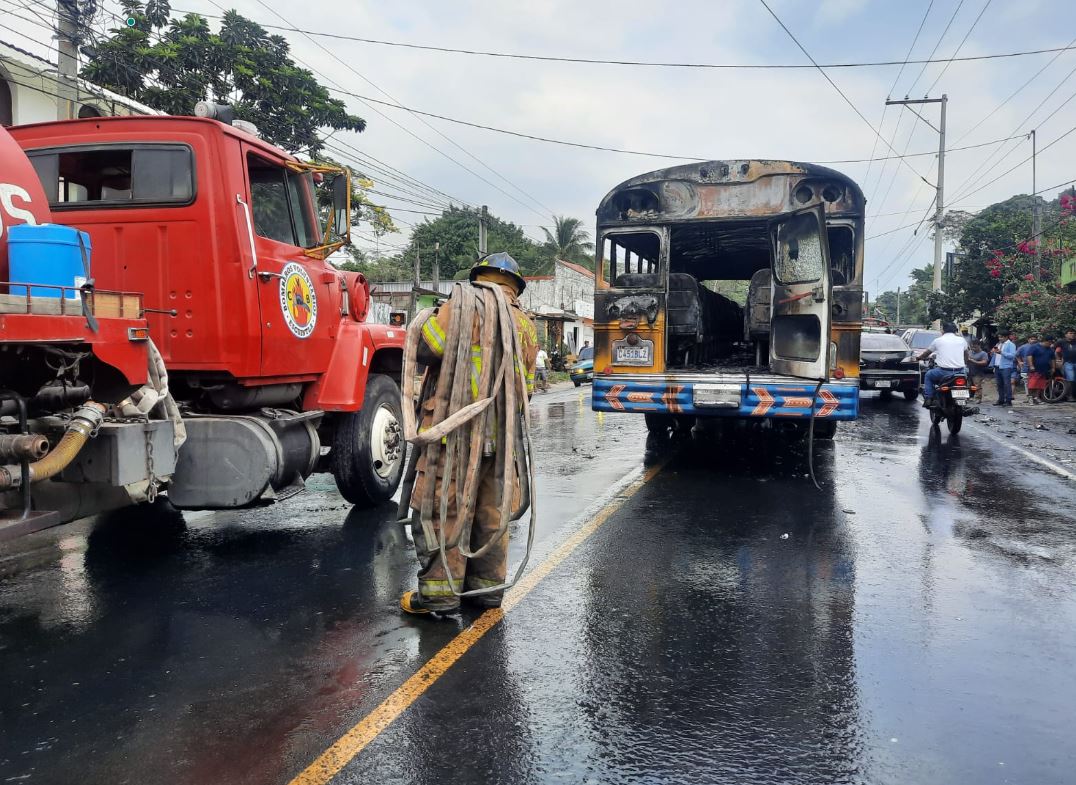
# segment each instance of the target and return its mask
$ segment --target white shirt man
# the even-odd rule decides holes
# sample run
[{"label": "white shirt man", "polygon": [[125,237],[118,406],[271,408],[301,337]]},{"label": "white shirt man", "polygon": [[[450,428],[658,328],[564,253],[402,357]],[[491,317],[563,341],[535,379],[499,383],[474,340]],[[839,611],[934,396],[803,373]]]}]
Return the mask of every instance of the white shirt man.
[{"label": "white shirt man", "polygon": [[962,337],[954,333],[946,333],[933,340],[927,351],[935,355],[935,363],[937,367],[952,370],[964,369],[965,365],[965,355],[968,345]]},{"label": "white shirt man", "polygon": [[966,371],[966,357],[969,346],[957,332],[955,324],[947,323],[943,325],[944,333],[933,341],[918,359],[922,360],[933,353],[936,365],[924,374],[924,407],[929,408],[933,405],[936,384],[955,371]]},{"label": "white shirt man", "polygon": [[536,357],[536,380],[538,388],[544,391],[548,389],[548,379],[549,367],[548,356],[544,348],[540,348]]}]

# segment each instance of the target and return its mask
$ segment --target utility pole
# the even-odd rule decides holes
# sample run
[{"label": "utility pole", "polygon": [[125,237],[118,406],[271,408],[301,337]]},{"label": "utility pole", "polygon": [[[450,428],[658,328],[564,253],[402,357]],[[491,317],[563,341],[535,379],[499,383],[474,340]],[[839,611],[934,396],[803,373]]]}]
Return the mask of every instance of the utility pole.
[{"label": "utility pole", "polygon": [[901,295],[901,291],[900,287],[897,287],[896,292],[896,324],[898,327],[901,323],[900,317],[901,307],[901,303],[900,299]]},{"label": "utility pole", "polygon": [[58,89],[57,120],[73,119],[77,116],[76,103],[78,93],[77,78],[78,67],[77,32],[79,11],[76,0],[57,0],[57,17],[56,30],[58,61]]},{"label": "utility pole", "polygon": [[488,207],[482,204],[481,209],[479,229],[479,253],[480,257],[486,256],[488,252],[487,245],[487,235]]},{"label": "utility pole", "polygon": [[1037,158],[1036,130],[1034,128],[1029,134],[1032,144],[1032,176],[1033,186],[1032,190],[1033,208],[1033,221],[1032,234],[1035,243],[1034,252],[1034,267],[1032,273],[1035,281],[1039,280],[1041,271],[1041,211],[1037,194],[1037,178],[1036,174]]},{"label": "utility pole", "polygon": [[434,248],[433,275],[433,289],[439,292],[440,275],[439,264],[439,241],[436,241]]},{"label": "utility pole", "polygon": [[934,223],[935,227],[933,281],[933,291],[942,292],[942,273],[944,260],[943,253],[943,240],[942,223],[944,216],[944,172],[947,95],[943,94],[941,98],[935,99],[925,98],[921,99],[887,100],[885,105],[909,105],[940,103],[940,122],[937,128],[914,110],[910,110],[939,134],[938,175],[936,189],[936,207]]}]

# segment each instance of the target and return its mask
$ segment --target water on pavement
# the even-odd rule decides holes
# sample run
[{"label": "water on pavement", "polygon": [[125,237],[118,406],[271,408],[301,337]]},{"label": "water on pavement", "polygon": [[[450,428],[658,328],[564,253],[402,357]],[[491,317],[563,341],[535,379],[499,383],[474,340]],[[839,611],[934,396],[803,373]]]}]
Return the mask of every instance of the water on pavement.
[{"label": "water on pavement", "polygon": [[[821,491],[811,484],[803,448],[778,440],[648,439],[638,417],[594,414],[586,397],[571,389],[535,399],[540,525],[536,561],[577,528],[592,507],[647,461],[669,463],[342,772],[339,782],[669,782],[1058,783],[1071,781],[1070,725],[1076,694],[1076,540],[1072,484],[968,429],[958,437],[931,433],[914,404],[865,398],[863,418],[813,455]],[[383,699],[475,617],[438,623],[400,618],[395,598],[413,583],[413,554],[394,505],[368,512],[349,511],[326,477],[316,476],[306,496],[255,511],[181,516],[164,508],[132,511],[28,537],[0,554],[0,781],[234,783],[285,782]]]}]

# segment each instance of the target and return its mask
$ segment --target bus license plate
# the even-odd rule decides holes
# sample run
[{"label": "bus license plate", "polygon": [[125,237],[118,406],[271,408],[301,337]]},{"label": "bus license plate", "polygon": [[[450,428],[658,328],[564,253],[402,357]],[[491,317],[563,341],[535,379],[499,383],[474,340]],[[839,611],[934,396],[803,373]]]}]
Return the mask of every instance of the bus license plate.
[{"label": "bus license plate", "polygon": [[618,342],[614,344],[614,365],[633,365],[648,366],[652,364],[653,350],[653,341],[642,341],[634,346]]},{"label": "bus license plate", "polygon": [[957,390],[952,390],[952,396],[954,400],[966,400],[970,398],[970,392],[967,390],[955,389]]},{"label": "bus license plate", "polygon": [[874,380],[873,385],[877,388],[891,388],[892,384],[891,380]]}]

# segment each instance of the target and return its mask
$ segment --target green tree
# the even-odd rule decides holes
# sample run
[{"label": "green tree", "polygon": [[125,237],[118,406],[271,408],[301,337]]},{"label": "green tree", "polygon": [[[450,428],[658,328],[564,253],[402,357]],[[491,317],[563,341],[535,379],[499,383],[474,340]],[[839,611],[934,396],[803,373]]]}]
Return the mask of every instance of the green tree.
[{"label": "green tree", "polygon": [[[478,259],[478,242],[479,210],[452,206],[435,219],[427,219],[414,228],[408,247],[400,256],[410,270],[416,254],[420,257],[423,278],[431,277],[435,252],[438,258],[441,278],[447,280],[465,274]],[[488,222],[487,245],[490,252],[505,251],[514,257],[525,274],[533,274],[548,266],[552,259],[548,250],[527,238],[519,226],[502,220],[491,214]],[[410,273],[405,276],[405,280],[410,278]]]},{"label": "green tree", "polygon": [[218,31],[213,33],[205,17],[191,13],[173,20],[168,0],[152,0],[144,5],[136,0],[122,0],[123,10],[136,24],[112,29],[108,38],[92,47],[81,76],[165,112],[178,115],[191,114],[197,101],[206,100],[232,104],[238,118],[254,123],[265,139],[293,153],[305,153],[315,158],[324,147],[318,129],[362,131],[366,125],[363,118],[350,114],[342,101],[333,98],[308,70],[301,68],[290,58],[288,42],[282,36],[269,34],[263,27],[233,11],[225,12]]},{"label": "green tree", "polygon": [[579,263],[593,271],[593,258],[594,244],[581,219],[565,216],[559,216],[553,215],[554,225],[551,230],[543,226],[542,230],[546,238],[546,249],[553,258]]},{"label": "green tree", "polygon": [[[989,263],[998,249],[1011,249],[1032,235],[1032,211],[1036,197],[1019,195],[986,208],[965,224],[960,236],[959,247],[960,256],[947,289],[946,302],[954,318],[968,318],[977,313],[990,313],[1001,301],[1003,294],[1003,284],[1000,278],[991,274]],[[1021,274],[1032,272],[1029,262],[1021,260],[1027,267]]]},{"label": "green tree", "polygon": [[[905,325],[926,324],[929,320],[929,309],[928,305],[932,288],[933,268],[929,265],[911,271],[912,284],[900,292],[900,323]],[[876,310],[881,312],[887,320],[895,323],[897,319],[897,291],[887,291],[879,295],[873,304],[870,315],[874,316]]]}]

